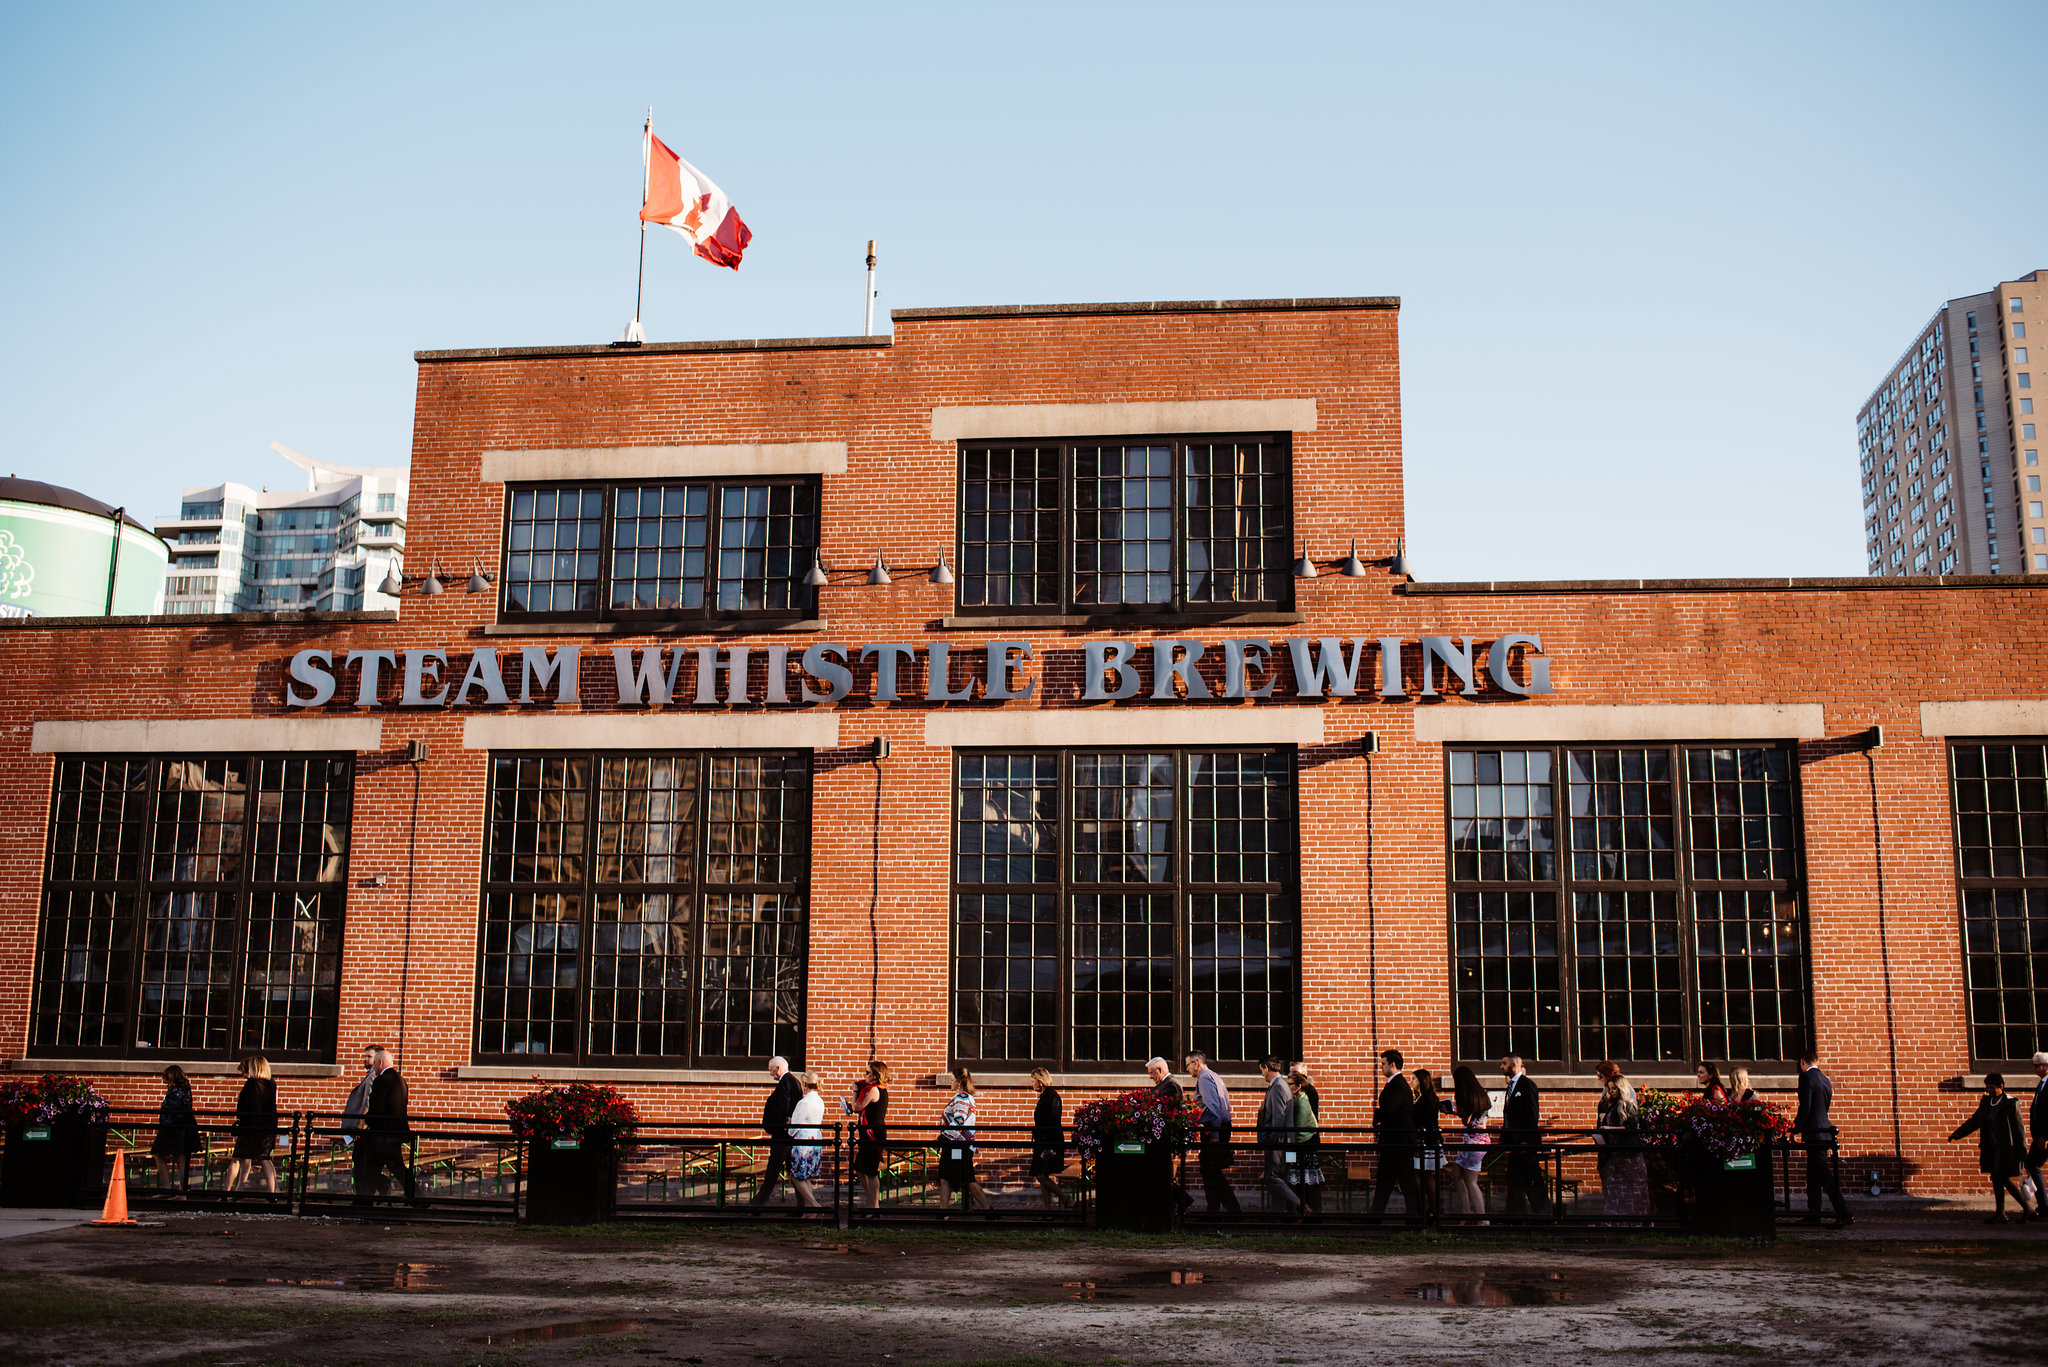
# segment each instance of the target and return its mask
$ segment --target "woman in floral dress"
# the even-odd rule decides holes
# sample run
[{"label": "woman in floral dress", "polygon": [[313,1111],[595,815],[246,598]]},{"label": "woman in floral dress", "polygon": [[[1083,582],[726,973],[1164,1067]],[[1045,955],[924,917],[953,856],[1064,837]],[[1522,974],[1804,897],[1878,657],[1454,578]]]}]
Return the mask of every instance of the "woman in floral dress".
[{"label": "woman in floral dress", "polygon": [[1632,1224],[1652,1213],[1646,1160],[1638,1146],[1636,1092],[1615,1062],[1603,1061],[1596,1071],[1604,1086],[1596,1121],[1602,1148],[1598,1161],[1605,1211],[1609,1216],[1630,1217],[1608,1223]]}]

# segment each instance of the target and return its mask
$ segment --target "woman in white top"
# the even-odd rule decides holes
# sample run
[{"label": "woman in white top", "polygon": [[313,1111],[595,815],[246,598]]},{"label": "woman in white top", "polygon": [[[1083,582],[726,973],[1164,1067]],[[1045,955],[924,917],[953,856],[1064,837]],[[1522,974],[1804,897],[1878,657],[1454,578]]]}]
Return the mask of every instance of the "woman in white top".
[{"label": "woman in white top", "polygon": [[821,1206],[813,1187],[821,1167],[821,1145],[824,1104],[817,1078],[810,1071],[798,1075],[803,1091],[791,1114],[790,1123],[793,1143],[789,1163],[789,1176],[802,1206],[814,1208]]}]

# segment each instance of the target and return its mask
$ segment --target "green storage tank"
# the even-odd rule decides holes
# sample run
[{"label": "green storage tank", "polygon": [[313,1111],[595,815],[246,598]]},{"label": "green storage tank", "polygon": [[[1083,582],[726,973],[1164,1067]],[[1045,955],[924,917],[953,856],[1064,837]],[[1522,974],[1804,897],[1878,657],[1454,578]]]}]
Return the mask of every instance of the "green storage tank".
[{"label": "green storage tank", "polygon": [[0,616],[25,617],[128,616],[160,613],[169,557],[169,547],[147,527],[110,506],[78,492],[38,481],[10,477],[0,480]]}]

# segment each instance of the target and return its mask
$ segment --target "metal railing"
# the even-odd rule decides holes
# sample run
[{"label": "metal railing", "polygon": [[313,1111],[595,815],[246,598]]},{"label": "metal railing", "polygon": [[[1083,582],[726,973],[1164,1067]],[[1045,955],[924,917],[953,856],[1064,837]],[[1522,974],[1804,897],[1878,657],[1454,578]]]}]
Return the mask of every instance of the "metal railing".
[{"label": "metal railing", "polygon": [[[1309,1144],[1288,1137],[1191,1146],[1171,1162],[1184,1227],[1314,1225],[1335,1229],[1404,1228],[1455,1231],[1526,1226],[1681,1230],[1692,1227],[1694,1196],[1683,1155],[1678,1150],[1590,1130],[1546,1129],[1531,1142],[1510,1143],[1496,1131],[1482,1143],[1383,1144],[1372,1127],[1323,1127]],[[758,1125],[649,1122],[617,1158],[614,1219],[817,1220],[843,1229],[857,1222],[913,1223],[989,1219],[1056,1226],[1093,1224],[1095,1167],[1068,1130],[1062,1151],[1037,1150],[1030,1126],[982,1124],[967,1144],[936,1125],[895,1125],[858,1174],[861,1147],[845,1122],[826,1123],[776,1144]],[[503,1117],[412,1115],[403,1134],[367,1129],[367,1119],[326,1112],[285,1112],[266,1151],[277,1172],[276,1190],[263,1190],[261,1166],[233,1158],[239,1136],[232,1110],[204,1110],[161,1145],[154,1108],[116,1107],[106,1123],[108,1154],[123,1149],[131,1205],[325,1214],[373,1213],[378,1219],[522,1219],[534,1157]],[[1757,1159],[1770,1162],[1773,1205],[1779,1216],[1803,1212],[1808,1145],[1778,1139]],[[814,1153],[806,1202],[790,1172],[791,1159],[807,1169]],[[1820,1147],[1839,1185],[1840,1153],[1832,1139]]]}]

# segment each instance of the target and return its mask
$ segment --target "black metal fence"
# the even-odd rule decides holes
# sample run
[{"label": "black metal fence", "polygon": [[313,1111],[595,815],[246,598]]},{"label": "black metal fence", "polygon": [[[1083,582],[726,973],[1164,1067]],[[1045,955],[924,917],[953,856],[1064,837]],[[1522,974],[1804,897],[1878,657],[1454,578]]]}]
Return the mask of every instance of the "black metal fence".
[{"label": "black metal fence", "polygon": [[[1382,1145],[1370,1127],[1325,1127],[1307,1144],[1284,1140],[1190,1147],[1171,1166],[1182,1227],[1314,1225],[1333,1229],[1410,1228],[1460,1232],[1526,1226],[1683,1230],[1696,1227],[1692,1176],[1678,1151],[1587,1130],[1548,1129],[1533,1143],[1507,1143],[1497,1132],[1481,1143]],[[980,1125],[969,1141],[934,1126],[892,1126],[889,1140],[864,1154],[843,1122],[795,1130],[780,1144],[752,1124],[644,1123],[617,1163],[614,1219],[812,1220],[831,1225],[996,1220],[1055,1226],[1092,1224],[1095,1166],[1070,1135],[1061,1150],[1035,1149],[1029,1126]],[[205,1110],[179,1136],[159,1136],[154,1109],[114,1108],[105,1127],[109,1153],[124,1150],[129,1202],[139,1208],[243,1209],[310,1214],[373,1213],[378,1219],[521,1219],[534,1156],[502,1117],[410,1116],[404,1134],[368,1130],[364,1118],[321,1112],[288,1112],[270,1137],[238,1135],[232,1111]],[[1755,1160],[1769,1163],[1774,1207],[1780,1215],[1798,1213],[1807,1179],[1807,1147],[1781,1139]],[[1829,1142],[1821,1160],[1839,1180],[1839,1154]]]}]

